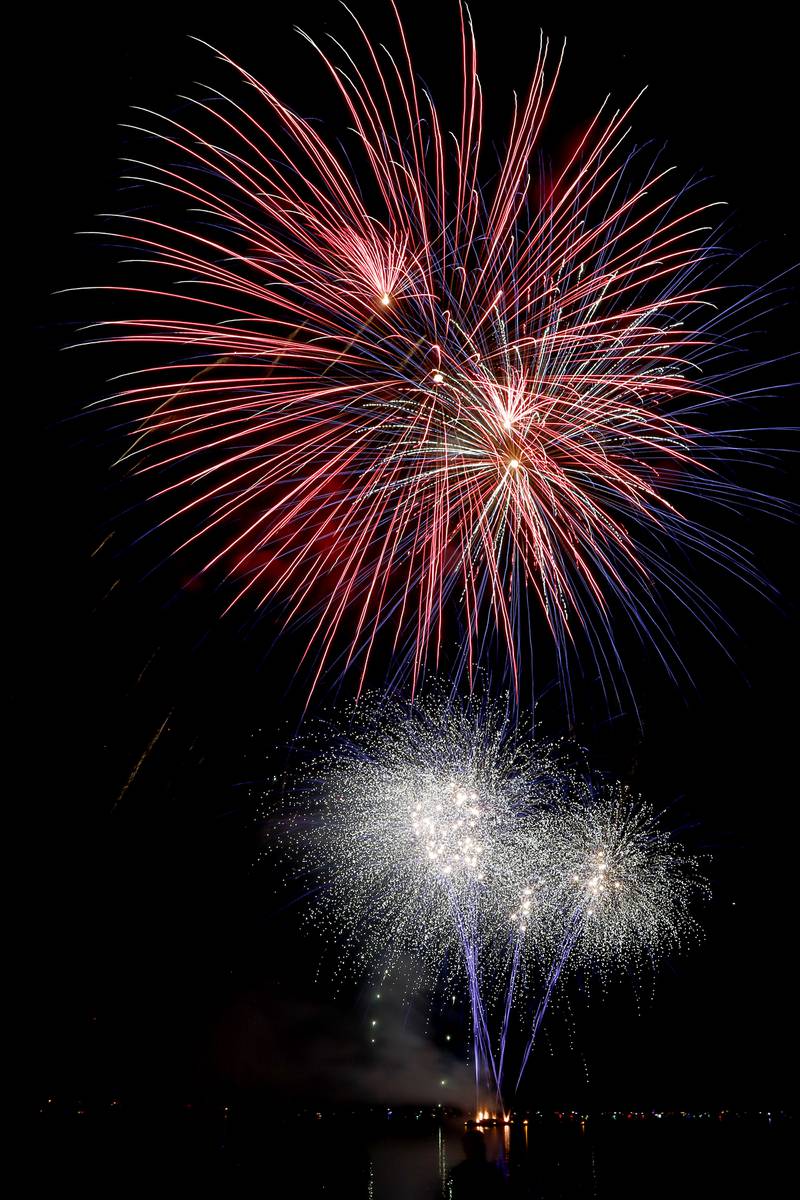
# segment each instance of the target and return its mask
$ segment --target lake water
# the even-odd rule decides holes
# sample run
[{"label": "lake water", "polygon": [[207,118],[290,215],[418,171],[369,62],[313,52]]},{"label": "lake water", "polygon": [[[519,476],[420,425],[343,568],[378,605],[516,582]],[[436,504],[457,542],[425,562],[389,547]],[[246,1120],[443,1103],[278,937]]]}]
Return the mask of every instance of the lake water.
[{"label": "lake water", "polygon": [[[532,1123],[526,1127],[486,1131],[487,1158],[503,1166],[508,1195],[541,1200],[557,1200],[568,1197],[609,1198],[667,1196],[683,1198],[777,1197],[789,1192],[789,1127],[783,1124],[706,1121],[668,1123],[591,1121]],[[447,1174],[463,1157],[463,1123],[454,1122],[417,1133],[400,1128],[359,1138],[316,1135],[304,1144],[316,1147],[320,1163],[308,1168],[298,1195],[318,1196],[337,1195],[383,1200],[440,1200],[448,1195]]]},{"label": "lake water", "polygon": [[[50,1165],[61,1184],[78,1179],[93,1194],[118,1192],[120,1181],[144,1176],[153,1185],[209,1186],[219,1195],[240,1194],[326,1200],[332,1196],[357,1200],[446,1200],[450,1170],[463,1159],[464,1121],[453,1118],[438,1122],[406,1117],[380,1120],[326,1114],[320,1120],[229,1111],[147,1114],[140,1109],[134,1114],[117,1111],[100,1116],[90,1111],[52,1119],[43,1139],[40,1166]],[[505,1195],[535,1200],[590,1197],[614,1200],[636,1197],[767,1198],[792,1194],[794,1122],[784,1117],[629,1120],[624,1114],[617,1120],[598,1116],[589,1120],[545,1118],[485,1132],[488,1159],[499,1164],[505,1179]]]}]

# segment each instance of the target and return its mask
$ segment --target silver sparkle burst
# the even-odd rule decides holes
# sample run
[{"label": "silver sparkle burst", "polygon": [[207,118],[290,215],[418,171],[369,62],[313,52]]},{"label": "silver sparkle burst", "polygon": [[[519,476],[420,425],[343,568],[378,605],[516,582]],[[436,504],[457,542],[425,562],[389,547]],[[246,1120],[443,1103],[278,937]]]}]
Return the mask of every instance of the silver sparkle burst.
[{"label": "silver sparkle burst", "polygon": [[307,920],[322,930],[335,949],[336,972],[379,979],[402,976],[408,984],[463,988],[471,1008],[476,1057],[500,1095],[508,1031],[515,1013],[528,1039],[522,1069],[559,980],[570,968],[603,972],[641,967],[678,948],[699,929],[691,913],[692,901],[707,889],[698,865],[663,828],[655,811],[625,787],[591,773],[581,755],[563,743],[535,740],[530,727],[513,723],[508,705],[479,693],[461,701],[439,685],[409,705],[376,692],[308,733],[284,794],[280,832],[269,844],[302,880],[308,897]]}]

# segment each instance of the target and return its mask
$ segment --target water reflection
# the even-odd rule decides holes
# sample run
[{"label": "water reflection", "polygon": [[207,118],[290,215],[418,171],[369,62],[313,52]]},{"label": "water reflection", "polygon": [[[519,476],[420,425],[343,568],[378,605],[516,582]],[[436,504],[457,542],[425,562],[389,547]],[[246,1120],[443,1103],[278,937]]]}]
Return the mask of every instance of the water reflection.
[{"label": "water reflection", "polygon": [[[213,1183],[220,1195],[241,1194],[309,1200],[450,1200],[452,1171],[465,1159],[463,1120],[420,1115],[334,1113],[301,1115],[235,1107],[221,1115],[219,1106],[137,1107],[116,1103],[112,1106],[43,1112],[40,1153],[33,1157],[37,1184],[42,1182],[49,1162],[59,1191],[76,1179],[85,1195],[115,1195],[132,1171],[161,1184],[180,1179],[179,1195],[197,1181],[206,1188]],[[698,1196],[734,1198],[781,1195],[795,1168],[790,1149],[793,1121],[786,1119],[694,1119],[655,1119],[658,1114],[616,1114],[620,1119],[530,1116],[530,1120],[490,1126],[482,1131],[487,1160],[502,1172],[504,1195],[522,1200],[622,1200],[668,1196],[673,1200]]]},{"label": "water reflection", "polygon": [[[503,1194],[528,1200],[590,1200],[626,1200],[630,1198],[714,1196],[743,1197],[779,1194],[779,1182],[789,1165],[788,1126],[777,1136],[768,1124],[722,1126],[710,1124],[602,1123],[585,1120],[572,1122],[537,1122],[488,1128],[484,1131],[487,1159],[501,1168],[505,1182]],[[465,1125],[452,1121],[436,1129],[407,1136],[397,1129],[369,1142],[373,1200],[449,1200],[454,1195],[448,1183],[454,1167],[465,1159],[461,1144]]]}]

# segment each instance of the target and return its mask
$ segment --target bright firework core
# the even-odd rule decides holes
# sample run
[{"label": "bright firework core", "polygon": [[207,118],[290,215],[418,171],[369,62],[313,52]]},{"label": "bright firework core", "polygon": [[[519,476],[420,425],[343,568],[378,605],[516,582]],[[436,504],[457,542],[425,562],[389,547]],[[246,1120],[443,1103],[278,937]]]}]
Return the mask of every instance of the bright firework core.
[{"label": "bright firework core", "polygon": [[[590,903],[587,909],[587,915],[593,915],[598,905],[603,904],[603,897],[610,899],[622,886],[620,882],[611,872],[603,850],[599,850],[588,868],[589,878],[583,882]],[[574,876],[574,882],[582,883],[579,876]]]},{"label": "bright firework core", "polygon": [[431,866],[445,876],[465,874],[480,882],[484,881],[483,863],[484,847],[481,840],[481,823],[486,814],[481,807],[477,793],[451,779],[443,799],[434,781],[421,795],[415,797],[411,807],[411,818],[414,835]]}]

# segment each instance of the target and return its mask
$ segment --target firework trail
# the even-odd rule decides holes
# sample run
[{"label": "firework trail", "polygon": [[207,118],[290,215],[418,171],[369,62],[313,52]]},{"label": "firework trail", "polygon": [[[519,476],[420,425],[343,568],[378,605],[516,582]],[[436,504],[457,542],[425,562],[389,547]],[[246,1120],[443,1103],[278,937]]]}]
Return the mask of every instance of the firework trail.
[{"label": "firework trail", "polygon": [[408,961],[413,959],[424,982],[449,994],[459,988],[470,1003],[476,1094],[504,1100],[507,1049],[512,1012],[529,1021],[515,1084],[518,1088],[557,984],[567,969],[604,973],[652,963],[697,930],[688,906],[704,885],[695,863],[659,827],[652,811],[620,785],[600,784],[586,772],[569,766],[562,747],[532,742],[527,731],[513,730],[508,706],[478,695],[462,702],[435,688],[409,706],[372,693],[348,710],[339,724],[310,736],[308,762],[293,774],[286,798],[282,834],[274,844],[309,897],[307,920],[330,940],[342,970],[378,982],[399,971],[409,982]]},{"label": "firework trail", "polygon": [[[662,602],[679,604],[711,630],[721,615],[680,563],[707,559],[752,582],[753,571],[740,548],[696,519],[697,501],[730,509],[743,499],[724,469],[741,452],[740,431],[710,432],[709,414],[726,396],[717,276],[721,271],[706,209],[627,142],[630,108],[613,112],[603,105],[561,167],[550,172],[538,160],[541,132],[553,100],[561,60],[542,39],[527,95],[516,104],[504,154],[488,166],[472,23],[461,9],[462,115],[453,134],[444,129],[431,96],[418,82],[396,9],[398,53],[374,45],[354,17],[359,52],[315,46],[350,129],[343,143],[286,105],[245,69],[221,56],[247,90],[247,103],[211,90],[188,100],[180,120],[141,110],[152,161],[132,161],[131,179],[161,197],[161,207],[130,214],[118,237],[150,272],[151,283],[113,289],[137,301],[131,318],[106,322],[108,338],[161,349],[162,358],[132,376],[111,399],[131,428],[127,462],[149,480],[179,546],[214,580],[231,580],[232,601],[282,605],[286,621],[306,620],[312,692],[325,668],[355,671],[360,692],[375,654],[393,660],[412,688],[457,644],[456,675],[472,673],[492,647],[501,651],[515,692],[537,622],[548,625],[564,685],[579,642],[605,685],[626,673],[613,633],[621,612],[673,670],[677,662]],[[734,306],[739,323],[752,294]]]}]

